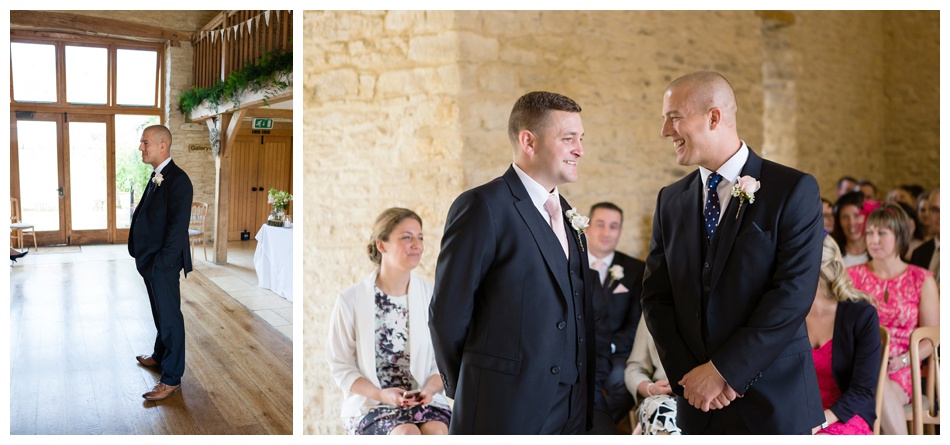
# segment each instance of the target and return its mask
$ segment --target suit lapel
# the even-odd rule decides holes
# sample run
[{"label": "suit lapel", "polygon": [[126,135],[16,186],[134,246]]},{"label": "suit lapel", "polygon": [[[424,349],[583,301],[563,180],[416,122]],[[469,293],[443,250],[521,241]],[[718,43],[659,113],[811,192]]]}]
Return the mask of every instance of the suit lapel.
[{"label": "suit lapel", "polygon": [[[567,270],[567,259],[564,255],[561,245],[550,226],[542,217],[530,199],[527,192],[513,168],[509,167],[503,177],[516,200],[514,204],[533,237],[540,250],[546,265],[556,280],[564,298],[570,296],[570,287],[563,272]],[[567,239],[571,239],[570,232]]]},{"label": "suit lapel", "polygon": [[[751,210],[748,202],[743,203],[740,210],[738,197],[732,197],[726,211],[722,216],[713,244],[709,248],[714,250],[714,258],[713,271],[710,284],[711,288],[714,289],[730,254],[740,227],[745,219],[745,215]],[[745,165],[740,173],[740,177],[746,175],[750,176],[757,180],[761,180],[761,159],[749,148],[749,157]]]},{"label": "suit lapel", "polygon": [[689,281],[695,287],[693,295],[701,295],[700,289],[702,274],[701,264],[702,260],[702,252],[701,243],[705,243],[704,223],[700,218],[703,212],[702,181],[698,169],[691,182],[681,194],[677,203],[679,208],[678,215],[682,225],[679,231],[686,239],[682,246],[696,246],[699,250],[692,249],[687,252],[679,252],[677,256],[673,261],[682,262],[686,267],[686,277],[695,277]]}]

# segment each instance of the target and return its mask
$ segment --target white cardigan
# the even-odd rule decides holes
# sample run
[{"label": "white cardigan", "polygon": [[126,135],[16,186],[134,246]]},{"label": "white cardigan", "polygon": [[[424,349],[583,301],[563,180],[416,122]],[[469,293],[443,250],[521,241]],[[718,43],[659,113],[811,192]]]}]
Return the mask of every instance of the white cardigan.
[{"label": "white cardigan", "polygon": [[[375,271],[363,280],[341,292],[338,297],[331,315],[326,354],[331,373],[337,385],[343,390],[344,398],[341,410],[341,417],[363,417],[380,402],[349,391],[358,377],[363,377],[376,386],[380,386],[376,371],[375,328],[375,282],[377,275]],[[432,376],[438,374],[428,323],[429,305],[433,292],[433,286],[416,275],[411,274],[408,290],[409,338],[410,373],[421,386]],[[441,392],[432,396],[434,401],[448,407],[448,401]]]}]

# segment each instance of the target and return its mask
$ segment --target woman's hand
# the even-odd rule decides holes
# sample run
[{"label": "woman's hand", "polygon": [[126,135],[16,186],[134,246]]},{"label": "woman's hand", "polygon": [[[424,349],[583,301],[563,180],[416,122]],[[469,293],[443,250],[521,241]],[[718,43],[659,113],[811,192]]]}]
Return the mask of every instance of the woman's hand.
[{"label": "woman's hand", "polygon": [[889,357],[888,361],[887,370],[889,374],[896,372],[905,367],[909,364],[909,356],[906,352],[897,356]]},{"label": "woman's hand", "polygon": [[668,379],[663,379],[655,382],[649,389],[652,395],[668,395],[673,393],[672,388],[670,384]]},{"label": "woman's hand", "polygon": [[407,399],[403,398],[402,394],[406,391],[404,389],[395,387],[385,388],[380,391],[380,402],[388,404],[397,407],[406,406]]},{"label": "woman's hand", "polygon": [[425,387],[421,389],[421,390],[417,397],[413,401],[410,405],[420,404],[424,406],[430,404],[433,398],[433,392],[429,388]]}]

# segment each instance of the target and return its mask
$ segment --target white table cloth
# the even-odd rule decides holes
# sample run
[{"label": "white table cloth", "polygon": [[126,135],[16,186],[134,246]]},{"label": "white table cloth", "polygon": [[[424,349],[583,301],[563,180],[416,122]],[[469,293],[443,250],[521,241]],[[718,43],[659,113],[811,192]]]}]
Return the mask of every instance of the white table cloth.
[{"label": "white table cloth", "polygon": [[293,302],[293,228],[274,227],[264,224],[255,237],[258,242],[254,257],[254,264],[259,282],[259,287],[268,289]]}]

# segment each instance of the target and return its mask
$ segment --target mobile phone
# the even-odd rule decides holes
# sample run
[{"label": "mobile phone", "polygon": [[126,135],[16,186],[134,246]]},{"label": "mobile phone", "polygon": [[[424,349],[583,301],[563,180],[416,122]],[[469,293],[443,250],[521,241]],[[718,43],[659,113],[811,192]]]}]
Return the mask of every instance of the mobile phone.
[{"label": "mobile phone", "polygon": [[414,389],[416,390],[404,391],[404,392],[402,396],[406,399],[415,399],[419,397],[421,391],[418,389]]}]

